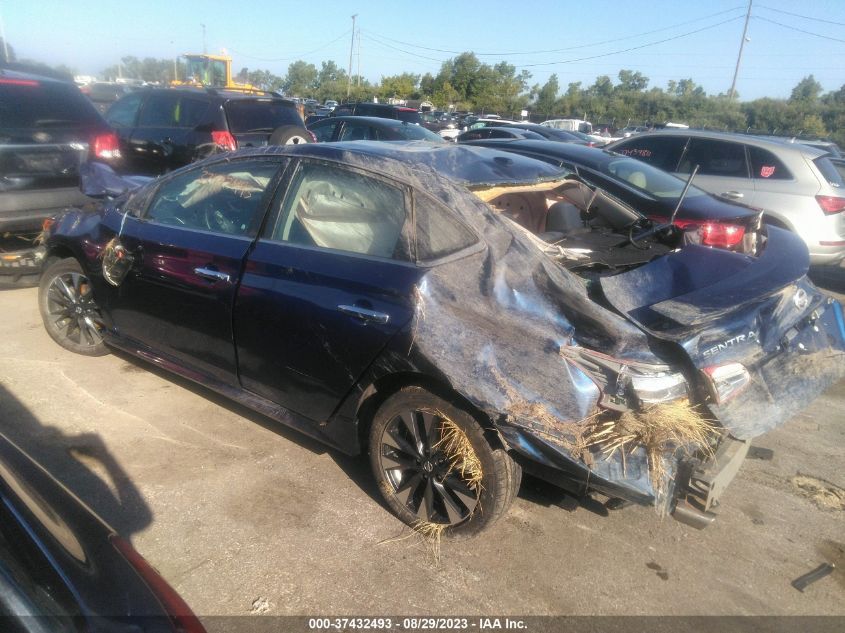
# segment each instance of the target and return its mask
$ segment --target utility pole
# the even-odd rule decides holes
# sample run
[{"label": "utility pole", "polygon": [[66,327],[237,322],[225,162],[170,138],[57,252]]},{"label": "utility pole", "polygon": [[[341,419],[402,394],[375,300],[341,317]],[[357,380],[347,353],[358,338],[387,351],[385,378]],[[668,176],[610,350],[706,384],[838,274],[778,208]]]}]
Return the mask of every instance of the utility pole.
[{"label": "utility pole", "polygon": [[3,40],[4,58],[5,63],[9,63],[10,59],[9,58],[8,45],[6,37],[4,23],[0,15],[0,37]]},{"label": "utility pole", "polygon": [[351,91],[351,81],[352,61],[354,48],[355,36],[355,25],[357,14],[351,15],[352,23],[352,35],[351,39],[349,61],[348,72],[347,95],[347,99],[349,98]]},{"label": "utility pole", "polygon": [[201,23],[202,31],[203,50],[203,54],[207,54],[206,41],[206,25]]},{"label": "utility pole", "polygon": [[360,29],[358,29],[358,33],[357,38],[358,42],[357,51],[357,77],[356,82],[358,87],[360,87],[361,77],[360,67],[361,53],[360,49],[361,45],[360,40]]},{"label": "utility pole", "polygon": [[751,14],[752,4],[753,0],[749,0],[747,12],[745,19],[744,27],[733,78],[728,98],[733,99],[735,92],[735,88],[745,42],[746,43],[748,26]]}]

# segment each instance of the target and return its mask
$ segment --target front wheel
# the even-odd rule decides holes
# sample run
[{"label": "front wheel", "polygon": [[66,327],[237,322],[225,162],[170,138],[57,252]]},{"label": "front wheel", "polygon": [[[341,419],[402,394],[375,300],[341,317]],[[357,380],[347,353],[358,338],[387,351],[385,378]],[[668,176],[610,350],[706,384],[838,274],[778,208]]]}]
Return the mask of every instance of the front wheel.
[{"label": "front wheel", "polygon": [[102,334],[105,329],[99,308],[94,300],[92,284],[76,259],[60,259],[49,266],[42,276],[39,287],[39,308],[45,328],[53,340],[66,349],[76,353],[91,356],[99,356],[107,354],[108,350],[103,342]]},{"label": "front wheel", "polygon": [[455,535],[476,534],[493,523],[506,512],[518,491],[521,478],[521,470],[503,448],[491,445],[477,421],[464,410],[420,387],[408,387],[389,397],[378,410],[371,426],[369,446],[372,469],[380,490],[388,505],[402,521],[418,529],[434,526]]}]

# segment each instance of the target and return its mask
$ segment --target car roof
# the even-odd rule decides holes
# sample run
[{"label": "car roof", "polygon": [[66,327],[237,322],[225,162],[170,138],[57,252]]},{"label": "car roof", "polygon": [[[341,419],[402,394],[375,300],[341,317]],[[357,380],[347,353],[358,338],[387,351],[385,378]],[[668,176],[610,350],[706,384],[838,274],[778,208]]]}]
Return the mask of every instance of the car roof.
[{"label": "car roof", "polygon": [[[381,172],[425,190],[432,182],[432,176],[440,175],[452,181],[467,185],[524,184],[564,177],[567,172],[544,162],[510,153],[486,148],[447,143],[442,144],[423,141],[347,141],[335,143],[316,143],[250,148],[227,154],[228,158],[257,155],[294,155],[335,161]],[[350,117],[358,120],[364,117]]]},{"label": "car roof", "polygon": [[[758,136],[725,132],[704,130],[682,129],[677,128],[652,131],[637,135],[636,140],[660,136],[684,136],[744,143],[779,153],[784,152],[793,152],[814,159],[827,153],[823,150],[798,144],[790,144],[768,138]],[[636,142],[629,139],[624,139],[619,143]]]},{"label": "car roof", "polygon": [[157,87],[151,86],[148,86],[140,88],[137,92],[152,93],[169,93],[199,95],[205,95],[211,97],[219,97],[223,99],[230,100],[253,99],[270,100],[280,103],[284,103],[295,106],[293,101],[273,93],[261,91],[241,91],[232,89],[194,86],[187,86],[171,87],[161,86]]},{"label": "car roof", "polygon": [[24,71],[14,70],[6,68],[0,68],[0,78],[10,80],[35,81],[42,83],[61,84],[66,85],[68,84],[75,85],[71,79],[65,80]]},{"label": "car roof", "polygon": [[466,141],[468,143],[491,148],[501,145],[503,150],[508,149],[513,150],[517,149],[528,152],[532,152],[566,160],[570,160],[587,164],[597,165],[613,158],[618,158],[623,156],[602,149],[575,143],[562,143],[557,141],[533,139],[482,139],[477,141]]}]

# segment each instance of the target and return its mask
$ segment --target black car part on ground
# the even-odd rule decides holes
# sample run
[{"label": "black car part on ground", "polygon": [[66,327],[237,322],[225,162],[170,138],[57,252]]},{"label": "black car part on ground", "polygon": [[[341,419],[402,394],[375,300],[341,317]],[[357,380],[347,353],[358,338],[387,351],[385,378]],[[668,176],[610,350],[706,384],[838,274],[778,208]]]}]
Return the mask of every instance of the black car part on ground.
[{"label": "black car part on ground", "polygon": [[204,628],[182,599],[131,546],[55,479],[8,439],[0,433],[0,587],[0,621],[12,630],[69,632],[82,630],[99,631],[130,630],[142,633],[204,633]]},{"label": "black car part on ground", "polygon": [[[321,403],[323,413],[308,418],[241,386],[215,379],[120,336],[103,313],[105,342],[157,362],[346,452],[356,454],[368,445],[369,424],[393,394],[414,385],[458,407],[484,427],[492,451],[502,446],[527,469],[576,493],[591,489],[670,512],[700,526],[710,521],[709,511],[747,453],[747,441],[776,426],[844,373],[845,327],[840,304],[826,299],[806,279],[806,251],[795,236],[775,230],[757,257],[693,246],[678,249],[678,235],[656,233],[635,246],[629,236],[650,231],[648,221],[620,200],[551,165],[519,156],[466,146],[353,142],[252,150],[225,159],[285,156],[294,171],[301,160],[392,180],[411,195],[416,219],[435,218],[444,208],[451,219],[445,234],[468,236],[457,249],[431,258],[418,250],[429,229],[415,231],[411,261],[380,272],[394,315],[355,305],[339,306],[367,319],[368,332],[378,332],[389,323],[389,335],[363,366],[346,376],[351,388],[335,401]],[[130,285],[116,288],[101,277],[99,254],[120,235],[131,201],[117,200],[96,214],[72,213],[58,220],[47,239],[52,254],[79,259],[104,307],[130,291]],[[260,336],[262,349],[273,355],[273,341],[286,337],[284,330],[251,332],[250,305],[268,286],[253,273],[235,282],[232,298],[247,286],[227,320],[243,337]],[[698,429],[699,436],[637,436],[615,451],[601,437],[623,437],[628,426],[652,431],[667,419],[682,418]],[[544,229],[554,207],[571,221],[563,245],[553,246],[535,236]],[[308,403],[321,377],[308,377]],[[143,201],[153,185],[133,194]],[[322,322],[310,324],[325,335]],[[423,467],[438,468],[426,458]]]},{"label": "black car part on ground", "polygon": [[79,191],[79,165],[90,158],[119,165],[120,161],[116,137],[88,99],[83,96],[74,84],[25,73],[0,70],[0,237],[0,284],[35,284],[42,263],[43,251],[37,243],[44,221],[67,207],[85,205],[90,200]]}]

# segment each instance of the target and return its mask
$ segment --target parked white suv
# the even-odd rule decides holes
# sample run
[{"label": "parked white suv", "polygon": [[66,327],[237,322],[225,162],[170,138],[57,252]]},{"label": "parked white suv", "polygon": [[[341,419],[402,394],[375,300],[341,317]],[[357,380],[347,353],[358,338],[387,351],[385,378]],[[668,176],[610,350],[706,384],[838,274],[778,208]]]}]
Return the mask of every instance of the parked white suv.
[{"label": "parked white suv", "polygon": [[813,265],[839,264],[845,257],[845,176],[826,152],[808,146],[744,135],[692,130],[673,130],[640,134],[609,145],[607,149],[641,160],[682,177],[688,176],[696,163],[700,167],[694,183],[701,189],[763,210],[765,222],[794,231],[804,239],[808,247]]}]

